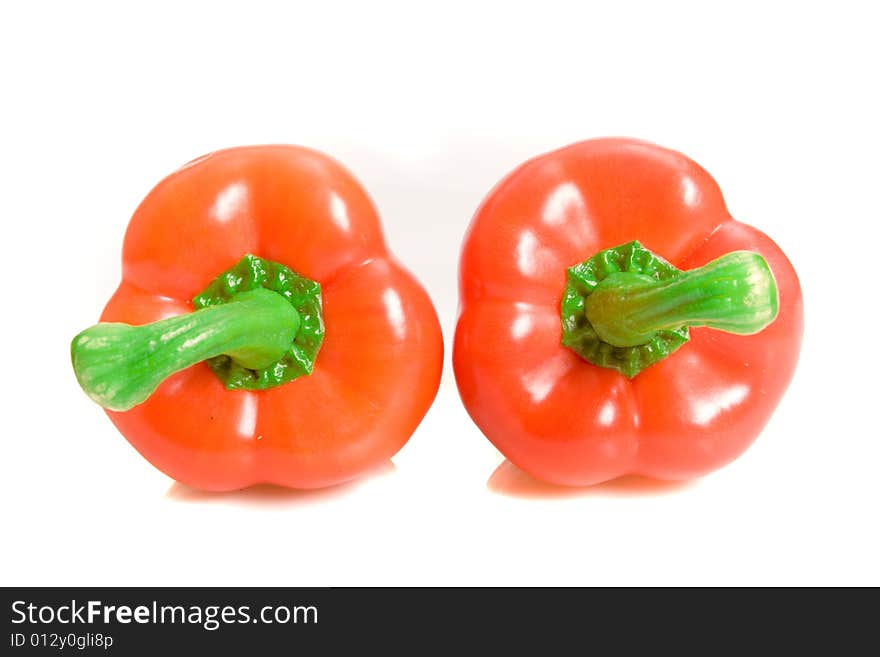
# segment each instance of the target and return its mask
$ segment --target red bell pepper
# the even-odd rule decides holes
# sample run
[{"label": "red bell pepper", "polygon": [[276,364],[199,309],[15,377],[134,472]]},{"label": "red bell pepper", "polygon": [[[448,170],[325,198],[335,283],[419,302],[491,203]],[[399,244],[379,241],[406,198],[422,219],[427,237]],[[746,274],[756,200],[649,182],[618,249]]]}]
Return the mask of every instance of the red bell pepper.
[{"label": "red bell pepper", "polygon": [[129,224],[123,248],[123,281],[107,305],[99,324],[78,335],[71,344],[74,369],[84,390],[105,408],[116,426],[142,455],[171,477],[197,488],[228,491],[264,481],[304,489],[342,482],[390,458],[406,442],[430,406],[439,385],[443,347],[437,315],[424,289],[390,256],[375,208],[363,189],[342,166],[321,153],[289,145],[226,149],[193,161],[159,183],[137,209]]},{"label": "red bell pepper", "polygon": [[589,485],[629,473],[674,480],[699,476],[724,465],[742,453],[762,430],[791,380],[799,353],[803,323],[802,298],[797,275],[783,252],[763,233],[730,217],[716,182],[698,165],[680,153],[629,139],[602,139],[575,144],[526,162],[501,182],[478,209],[463,246],[460,271],[461,302],[453,355],[456,380],[466,408],[483,433],[515,464],[541,480],[568,485]]}]

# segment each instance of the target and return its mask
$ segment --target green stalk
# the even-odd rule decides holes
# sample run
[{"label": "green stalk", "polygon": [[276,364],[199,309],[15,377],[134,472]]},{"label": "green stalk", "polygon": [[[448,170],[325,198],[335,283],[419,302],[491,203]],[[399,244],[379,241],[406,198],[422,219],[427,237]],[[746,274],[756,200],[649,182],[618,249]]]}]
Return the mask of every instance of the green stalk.
[{"label": "green stalk", "polygon": [[291,304],[281,295],[263,288],[238,293],[226,303],[207,307],[189,314],[173,317],[142,326],[132,326],[120,323],[100,323],[85,330],[75,337],[71,346],[73,366],[79,383],[88,396],[105,408],[116,411],[125,411],[146,400],[169,375],[205,360],[223,355],[249,371],[265,368],[282,358],[290,349],[300,327],[300,316]]},{"label": "green stalk", "polygon": [[699,268],[684,272],[677,269],[637,243],[633,242],[607,250],[570,269],[562,306],[563,343],[590,362],[615,369],[632,378],[646,367],[667,357],[689,339],[688,327],[706,327],[742,335],[756,334],[774,321],[778,312],[778,293],[774,277],[765,259],[757,253],[742,251],[731,252]]},{"label": "green stalk", "polygon": [[649,277],[635,273],[615,273],[604,279],[586,300],[586,316],[601,339],[615,346],[628,347],[647,343],[661,330],[685,326],[691,327],[704,326],[732,333],[746,335],[756,333],[772,322],[778,311],[778,298],[774,278],[764,258],[754,252],[736,251],[721,257],[700,268],[685,272],[677,278],[660,283]]}]

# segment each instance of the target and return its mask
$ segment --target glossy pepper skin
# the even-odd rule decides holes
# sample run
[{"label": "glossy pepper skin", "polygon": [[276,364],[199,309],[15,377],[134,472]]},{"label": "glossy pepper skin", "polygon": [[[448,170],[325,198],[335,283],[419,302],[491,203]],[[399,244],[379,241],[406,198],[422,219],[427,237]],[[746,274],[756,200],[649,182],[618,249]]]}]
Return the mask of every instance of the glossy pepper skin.
[{"label": "glossy pepper skin", "polygon": [[[629,473],[676,481],[703,475],[735,459],[752,443],[767,422],[791,380],[799,354],[803,325],[802,295],[796,273],[778,246],[759,230],[731,218],[717,184],[704,169],[680,153],[631,139],[601,139],[578,143],[526,162],[497,185],[476,213],[463,245],[460,268],[460,313],[455,338],[453,361],[460,394],[474,422],[510,461],[539,479],[563,485],[591,485]],[[690,328],[690,340],[663,359],[631,376],[587,361],[562,344],[561,303],[569,269],[603,250],[636,241],[681,270],[692,270],[735,250],[759,253],[771,269],[778,291],[778,314],[772,323],[755,335],[737,335],[708,328]]]},{"label": "glossy pepper skin", "polygon": [[187,164],[160,182],[138,207],[128,227],[123,248],[123,281],[104,310],[101,321],[139,325],[194,311],[192,300],[218,276],[248,253],[282,265],[319,284],[325,334],[311,373],[265,390],[228,390],[204,361],[171,375],[143,402],[124,412],[106,411],[115,425],[143,456],[174,479],[205,490],[232,490],[263,482],[298,488],[316,488],[349,480],[365,470],[385,462],[405,444],[431,404],[439,385],[443,347],[438,319],[427,293],[387,250],[374,204],[349,172],[328,156],[305,148],[279,145],[235,148],[212,153]]}]

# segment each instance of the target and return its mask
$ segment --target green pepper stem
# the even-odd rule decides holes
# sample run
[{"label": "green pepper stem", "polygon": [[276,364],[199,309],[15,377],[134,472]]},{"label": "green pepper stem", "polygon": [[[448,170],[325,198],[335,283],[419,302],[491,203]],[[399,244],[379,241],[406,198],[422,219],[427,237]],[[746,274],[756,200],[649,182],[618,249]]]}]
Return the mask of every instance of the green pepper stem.
[{"label": "green pepper stem", "polygon": [[300,326],[300,315],[282,295],[263,288],[257,288],[237,295],[227,303],[207,307],[185,315],[177,316],[141,326],[132,326],[120,323],[100,323],[85,330],[75,337],[71,346],[73,366],[79,383],[88,396],[105,408],[116,411],[125,411],[146,400],[168,376],[204,360],[225,354],[245,368],[259,369],[270,365],[281,358],[290,348]]},{"label": "green pepper stem", "polygon": [[614,347],[632,347],[648,343],[658,331],[685,326],[705,326],[737,334],[748,335],[760,331],[774,320],[778,311],[778,294],[775,279],[765,259],[755,252],[737,251],[725,255],[700,268],[688,271],[667,281],[660,282],[649,276],[632,272],[618,272],[607,276],[585,300],[586,316],[600,338]]}]

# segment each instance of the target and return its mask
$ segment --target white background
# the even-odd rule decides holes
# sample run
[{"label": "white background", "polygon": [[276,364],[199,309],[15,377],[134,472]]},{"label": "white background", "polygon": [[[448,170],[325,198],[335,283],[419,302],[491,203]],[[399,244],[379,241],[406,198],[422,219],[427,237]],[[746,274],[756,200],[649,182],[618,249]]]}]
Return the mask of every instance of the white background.
[{"label": "white background", "polygon": [[[880,143],[877,22],[868,3],[728,3],[544,3],[433,3],[159,3],[4,3],[0,13],[0,218],[3,237],[2,394],[0,583],[126,585],[880,584],[878,525],[880,434],[877,428]],[[559,489],[532,482],[509,466],[470,422],[458,398],[448,359],[457,305],[456,273],[459,244],[475,208],[494,183],[524,159],[582,138],[631,135],[681,150],[705,166],[720,183],[733,215],[768,232],[788,254],[801,276],[806,308],[806,337],[796,378],[764,434],[742,458],[722,471],[685,485],[621,481],[584,490]],[[262,488],[219,496],[184,489],[148,465],[79,390],[69,365],[68,340],[95,319],[119,281],[122,234],[136,204],[161,177],[195,156],[221,147],[266,142],[298,143],[322,149],[346,163],[371,193],[383,216],[390,246],[427,287],[442,318],[448,361],[438,399],[414,436],[386,470],[348,485],[315,493]]]}]

